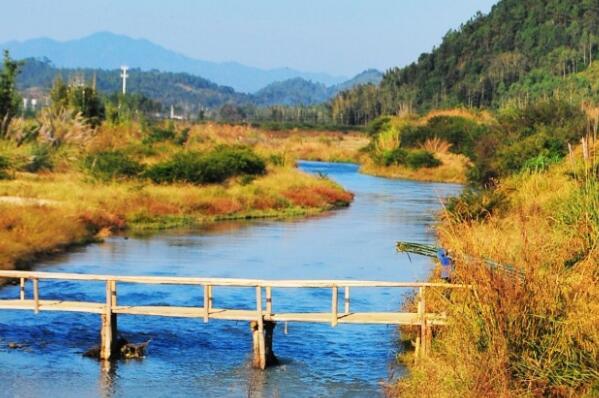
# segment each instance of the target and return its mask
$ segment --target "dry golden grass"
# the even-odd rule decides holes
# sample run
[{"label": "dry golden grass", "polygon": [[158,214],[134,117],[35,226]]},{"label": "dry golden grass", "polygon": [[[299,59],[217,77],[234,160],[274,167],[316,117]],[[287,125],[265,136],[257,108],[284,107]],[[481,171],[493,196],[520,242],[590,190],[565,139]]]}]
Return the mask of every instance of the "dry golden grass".
[{"label": "dry golden grass", "polygon": [[369,160],[364,160],[361,167],[361,171],[367,174],[383,177],[392,178],[399,178],[432,182],[465,183],[467,171],[471,163],[469,159],[463,155],[441,152],[434,155],[443,163],[440,166],[432,168],[426,168],[414,169],[404,166],[395,165],[393,166],[380,166]]},{"label": "dry golden grass", "polygon": [[443,116],[450,117],[460,117],[481,123],[492,123],[495,119],[490,111],[484,110],[478,110],[467,108],[451,108],[449,109],[439,109],[430,111],[427,115],[417,119],[416,124],[425,124],[431,119],[435,117]]},{"label": "dry golden grass", "polygon": [[[482,221],[455,221],[448,217],[437,229],[443,246],[449,249],[457,263],[456,279],[476,286],[475,294],[453,294],[450,300],[440,297],[427,297],[427,304],[431,310],[448,312],[452,321],[450,326],[436,332],[432,354],[427,360],[414,364],[404,355],[411,374],[391,388],[391,395],[405,397],[542,397],[590,397],[599,395],[599,190],[596,177],[582,172],[581,161],[566,161],[544,173],[519,175],[506,180],[500,188],[509,197],[509,210]],[[490,258],[504,264],[512,264],[524,269],[526,279],[522,283],[500,272],[491,272],[478,258]]]},{"label": "dry golden grass", "polygon": [[[224,126],[213,124],[190,126],[189,138],[183,147],[172,142],[155,143],[150,146],[141,143],[143,134],[137,124],[115,126],[103,125],[85,141],[61,146],[52,156],[54,167],[52,172],[27,173],[11,171],[11,179],[0,180],[0,197],[10,197],[47,200],[56,205],[39,207],[30,201],[19,204],[0,203],[0,268],[10,268],[30,262],[40,255],[66,249],[70,245],[95,239],[96,235],[104,236],[124,228],[163,228],[235,218],[284,217],[313,214],[349,204],[353,198],[351,193],[329,180],[305,174],[293,168],[295,158],[304,158],[308,153],[329,160],[333,157],[354,156],[362,142],[360,136],[331,133],[282,133],[257,131],[243,126]],[[269,165],[266,175],[250,179],[245,177],[233,178],[222,184],[201,186],[189,184],[157,185],[141,179],[106,181],[97,181],[81,171],[81,160],[87,153],[115,149],[125,150],[144,163],[152,164],[184,149],[199,151],[209,150],[220,144],[237,144],[248,145],[268,159],[272,155],[285,154],[280,166]],[[0,153],[7,155],[15,165],[28,161],[30,148],[26,145],[17,147],[12,141],[0,141]],[[176,126],[180,130],[185,126]]]}]

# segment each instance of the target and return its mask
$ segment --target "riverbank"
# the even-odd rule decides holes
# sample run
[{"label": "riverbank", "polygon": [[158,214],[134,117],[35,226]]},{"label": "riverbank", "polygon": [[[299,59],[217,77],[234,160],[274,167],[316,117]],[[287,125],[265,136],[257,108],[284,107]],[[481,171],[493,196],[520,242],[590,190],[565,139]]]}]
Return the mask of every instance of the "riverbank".
[{"label": "riverbank", "polygon": [[415,169],[406,166],[396,165],[387,166],[379,165],[367,159],[362,159],[360,171],[366,174],[381,177],[397,179],[406,179],[427,182],[436,182],[465,184],[467,181],[467,173],[471,163],[465,156],[457,154],[445,153],[436,153],[435,157],[441,161],[441,165],[436,167]]},{"label": "riverbank", "polygon": [[[0,142],[0,261],[0,269],[28,268],[40,258],[65,251],[74,246],[96,241],[121,230],[153,230],[203,224],[223,220],[261,218],[287,218],[313,215],[349,205],[353,198],[352,194],[325,177],[310,176],[295,169],[295,158],[316,147],[320,157],[340,156],[346,148],[340,144],[337,152],[324,150],[332,146],[314,133],[301,142],[292,134],[268,138],[268,133],[230,126],[206,125],[168,125],[149,128],[132,124],[116,126],[104,125],[82,140],[66,139],[58,145],[48,145],[41,140],[20,144],[7,140]],[[342,136],[333,135],[328,139],[342,141]]]},{"label": "riverbank", "polygon": [[37,259],[50,254],[64,251],[73,246],[95,241],[118,231],[129,229],[160,229],[207,223],[225,219],[276,218],[306,216],[349,205],[352,199],[351,194],[329,180],[312,177],[292,169],[273,169],[265,176],[243,185],[233,180],[225,185],[197,186],[190,184],[163,185],[128,182],[118,182],[106,183],[86,181],[85,176],[76,173],[37,175],[18,174],[16,179],[0,181],[0,196],[8,196],[21,198],[50,200],[52,204],[21,203],[0,203],[0,269],[27,268]]},{"label": "riverbank", "polygon": [[[544,171],[523,172],[503,180],[495,191],[467,192],[461,198],[449,203],[437,229],[440,242],[451,253],[456,263],[455,280],[476,286],[475,294],[427,297],[427,309],[448,312],[452,321],[448,327],[435,332],[430,356],[416,364],[410,352],[403,353],[401,360],[408,368],[408,376],[398,382],[390,392],[391,396],[412,397],[430,396],[441,397],[522,397],[543,396],[566,397],[593,397],[599,394],[599,352],[599,295],[597,267],[599,263],[599,191],[596,156],[592,151],[585,161],[580,153]],[[488,258],[503,264],[513,265],[524,272],[525,279],[521,281],[499,271],[492,271],[479,259]],[[404,330],[404,336],[408,339],[412,331]]]}]

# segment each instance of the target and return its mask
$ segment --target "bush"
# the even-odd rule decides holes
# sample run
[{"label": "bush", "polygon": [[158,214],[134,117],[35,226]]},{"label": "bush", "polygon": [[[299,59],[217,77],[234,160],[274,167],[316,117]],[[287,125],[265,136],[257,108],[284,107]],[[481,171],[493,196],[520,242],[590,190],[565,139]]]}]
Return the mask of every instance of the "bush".
[{"label": "bush", "polygon": [[184,152],[176,154],[169,160],[150,167],[145,174],[146,177],[157,183],[187,182],[196,184],[211,183],[220,183],[231,177],[238,175],[255,175],[264,174],[266,170],[266,163],[250,149],[238,147],[220,147],[206,154],[200,154],[192,152]]},{"label": "bush", "polygon": [[405,165],[407,157],[407,151],[401,148],[396,148],[396,149],[383,152],[380,156],[380,160],[376,163],[382,164],[387,167],[393,165]]},{"label": "bush", "polygon": [[120,151],[107,151],[89,155],[84,160],[84,168],[94,177],[106,180],[122,177],[132,177],[140,175],[144,169],[143,165],[131,158],[126,154]]},{"label": "bush", "polygon": [[0,155],[0,179],[4,179],[9,177],[7,172],[10,167],[10,162],[8,158],[6,156]]},{"label": "bush", "polygon": [[393,150],[386,151],[379,155],[374,157],[376,163],[387,167],[393,165],[401,165],[409,167],[413,169],[428,168],[438,167],[441,163],[432,153],[425,150],[406,150],[401,148],[397,148]]},{"label": "bush", "polygon": [[504,193],[497,190],[489,190],[467,189],[459,196],[451,198],[447,201],[446,206],[447,215],[455,222],[462,222],[481,221],[485,220],[489,217],[507,209],[508,205],[508,198]]},{"label": "bush", "polygon": [[407,166],[413,169],[428,168],[432,168],[437,167],[441,165],[441,161],[436,158],[432,153],[425,150],[418,150],[414,151],[409,151],[406,157],[405,162]]},{"label": "bush", "polygon": [[550,132],[543,131],[534,134],[505,146],[501,147],[496,154],[496,166],[500,175],[507,175],[519,172],[533,159],[541,157],[548,159],[562,159],[567,153],[567,141],[550,135]]},{"label": "bush", "polygon": [[182,146],[188,141],[190,129],[189,128],[185,128],[179,133],[178,133],[174,139],[174,143],[178,145]]},{"label": "bush", "polygon": [[149,133],[144,138],[142,143],[147,144],[172,140],[176,137],[176,133],[174,130],[167,128],[157,128],[155,127],[150,129]]},{"label": "bush", "polygon": [[439,139],[449,143],[451,152],[465,155],[472,158],[474,155],[474,147],[476,142],[479,137],[487,132],[487,127],[470,120],[463,117],[447,116],[437,116],[432,118],[423,126],[419,126],[409,125],[402,129],[401,136],[402,145],[409,147],[417,147],[423,144],[430,139]]},{"label": "bush", "polygon": [[51,155],[51,149],[49,145],[45,145],[36,145],[32,148],[31,152],[31,156],[28,163],[23,167],[24,170],[29,172],[34,173],[38,172],[42,170],[52,170],[53,166]]}]

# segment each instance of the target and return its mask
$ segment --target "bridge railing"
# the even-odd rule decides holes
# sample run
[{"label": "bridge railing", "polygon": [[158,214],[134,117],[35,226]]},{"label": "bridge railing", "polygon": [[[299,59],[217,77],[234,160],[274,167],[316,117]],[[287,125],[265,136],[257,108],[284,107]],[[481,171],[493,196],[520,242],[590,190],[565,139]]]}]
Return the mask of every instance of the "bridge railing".
[{"label": "bridge railing", "polygon": [[[275,280],[160,276],[132,276],[20,271],[0,271],[0,279],[8,279],[19,282],[19,296],[17,300],[0,299],[0,309],[13,309],[32,310],[37,313],[43,310],[54,311],[92,312],[101,314],[103,321],[102,337],[105,357],[109,359],[113,337],[116,333],[113,318],[120,314],[203,318],[204,322],[208,322],[210,318],[232,320],[246,320],[255,323],[257,335],[264,336],[264,322],[299,322],[330,323],[334,328],[339,323],[415,325],[420,327],[420,334],[416,346],[425,351],[427,345],[418,343],[426,341],[431,325],[445,325],[444,315],[426,313],[426,289],[465,289],[470,287],[464,285],[440,283],[402,282],[346,280]],[[117,299],[117,284],[171,285],[198,286],[203,287],[203,302],[201,307],[119,305]],[[350,291],[356,288],[408,288],[417,290],[417,313],[391,312],[351,312]],[[287,288],[315,288],[331,290],[331,312],[314,312],[302,313],[273,311],[273,290]],[[105,302],[101,303],[85,301],[43,300],[40,294],[40,280],[92,282],[105,283]],[[255,288],[255,310],[219,309],[213,308],[214,287]],[[29,280],[32,285],[32,299],[26,299],[26,285]],[[343,291],[343,308],[339,311],[339,292]],[[264,352],[260,346],[261,358]]]}]

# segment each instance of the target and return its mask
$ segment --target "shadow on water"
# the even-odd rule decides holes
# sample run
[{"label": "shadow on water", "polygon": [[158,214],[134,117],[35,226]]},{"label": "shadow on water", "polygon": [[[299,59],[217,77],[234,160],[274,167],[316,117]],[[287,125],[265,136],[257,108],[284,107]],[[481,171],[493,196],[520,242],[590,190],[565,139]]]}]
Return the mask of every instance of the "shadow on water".
[{"label": "shadow on water", "polygon": [[[119,316],[119,332],[131,342],[151,341],[145,360],[103,363],[81,356],[84,351],[98,343],[100,320],[96,314],[44,313],[37,315],[7,311],[0,313],[0,383],[6,396],[115,397],[175,397],[194,396],[239,397],[301,397],[324,396],[364,397],[382,395],[381,384],[398,371],[390,367],[396,352],[396,329],[384,326],[342,325],[332,329],[329,325],[289,324],[285,335],[283,323],[276,326],[273,350],[283,363],[263,373],[250,367],[251,336],[247,322],[211,321],[205,325],[201,319],[168,319],[149,317]],[[430,229],[434,222],[434,213],[440,206],[440,198],[459,191],[459,186],[384,179],[358,174],[356,165],[301,162],[299,167],[308,172],[325,174],[356,194],[355,201],[349,208],[305,220],[274,221],[270,220],[232,221],[126,239],[118,236],[40,264],[49,271],[134,275],[164,275],[274,279],[366,279],[407,281],[424,280],[432,265],[425,259],[397,255],[394,251],[395,240],[430,242],[434,239]],[[202,287],[121,285],[119,289],[119,303],[201,306]],[[330,310],[330,291],[322,289],[274,289],[273,294],[274,311]],[[398,308],[408,290],[378,289],[356,289],[352,294],[352,309],[356,311],[392,311]],[[103,284],[42,281],[39,286],[44,297],[104,301]],[[253,308],[254,289],[214,288],[215,306]],[[18,286],[8,286],[0,290],[0,297],[18,297]],[[8,342],[25,343],[22,349],[8,349]]]}]

